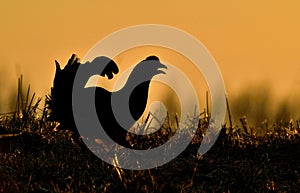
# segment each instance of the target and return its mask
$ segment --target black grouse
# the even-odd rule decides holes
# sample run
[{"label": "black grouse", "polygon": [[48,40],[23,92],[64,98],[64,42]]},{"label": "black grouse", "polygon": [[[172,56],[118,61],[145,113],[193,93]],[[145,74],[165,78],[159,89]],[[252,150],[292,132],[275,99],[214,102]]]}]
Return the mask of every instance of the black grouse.
[{"label": "black grouse", "polygon": [[[115,92],[111,92],[101,87],[91,88],[92,87],[85,88],[83,87],[84,83],[82,85],[82,92],[89,92],[90,89],[95,89],[95,105],[98,118],[104,130],[112,140],[125,147],[132,148],[126,138],[129,129],[141,116],[143,114],[147,104],[149,86],[152,78],[158,74],[165,74],[165,72],[159,69],[166,69],[167,67],[161,63],[157,56],[149,56],[134,67],[126,83],[123,88]],[[51,94],[48,101],[49,106],[52,112],[50,116],[53,119],[68,127],[76,128],[74,122],[72,111],[72,87],[76,73],[80,64],[75,55],[73,55],[64,69],[62,71],[59,65],[56,61],[56,74],[54,80],[54,85],[51,90]],[[95,58],[92,62],[88,62],[82,65],[85,77],[84,80],[85,83],[92,75],[98,74],[95,70],[97,66],[107,64],[100,75],[105,76],[106,75],[109,79],[113,78],[113,74],[118,73],[118,68],[114,61],[102,56]],[[128,111],[132,118],[128,118],[128,113],[122,120],[122,116]],[[79,135],[76,129],[75,130],[76,135]],[[143,136],[136,135],[137,139],[138,138]],[[121,118],[121,122],[118,116],[118,114]],[[155,133],[151,133],[150,135],[155,135]],[[96,129],[94,128],[85,128],[88,129]]]},{"label": "black grouse", "polygon": [[[80,64],[79,59],[76,54],[72,54],[71,58],[68,61],[66,66],[62,70],[59,63],[55,61],[56,66],[56,70],[52,89],[51,87],[51,92],[46,98],[46,107],[50,110],[50,114],[48,118],[51,121],[56,121],[60,123],[60,127],[71,130],[73,132],[74,138],[77,142],[80,136],[76,128],[73,116],[72,107],[72,90],[75,77]],[[113,79],[113,74],[117,74],[119,71],[118,67],[114,61],[106,57],[102,56],[103,57],[99,57],[102,61],[107,63],[107,64],[101,74],[104,78],[106,75],[108,79]],[[92,76],[94,72],[90,72],[89,76]],[[90,62],[85,65],[89,68]]]}]

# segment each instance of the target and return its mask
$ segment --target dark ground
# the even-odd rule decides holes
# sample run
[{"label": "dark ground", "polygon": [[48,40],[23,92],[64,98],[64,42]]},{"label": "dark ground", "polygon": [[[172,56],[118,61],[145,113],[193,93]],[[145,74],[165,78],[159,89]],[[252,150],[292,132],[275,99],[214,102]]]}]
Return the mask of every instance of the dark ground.
[{"label": "dark ground", "polygon": [[[298,122],[294,123],[281,123],[268,128],[267,135],[259,137],[250,132],[247,124],[240,127],[224,127],[218,141],[208,153],[201,157],[197,157],[196,152],[201,140],[201,133],[183,153],[173,161],[155,169],[140,171],[131,171],[113,167],[98,159],[87,148],[80,148],[72,139],[72,132],[58,129],[56,123],[45,121],[44,117],[36,118],[35,113],[21,116],[1,116],[0,129],[2,138],[0,138],[0,192],[125,192],[244,192],[300,192],[300,130]],[[199,131],[205,127],[206,123],[202,120]],[[15,133],[15,136],[3,135],[6,133]]]}]

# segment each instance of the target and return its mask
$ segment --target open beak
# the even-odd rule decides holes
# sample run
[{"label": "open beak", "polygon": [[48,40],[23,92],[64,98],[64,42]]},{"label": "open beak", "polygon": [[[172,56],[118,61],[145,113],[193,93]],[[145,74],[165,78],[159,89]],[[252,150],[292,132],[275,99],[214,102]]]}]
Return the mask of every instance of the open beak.
[{"label": "open beak", "polygon": [[161,63],[160,62],[157,70],[158,74],[166,74],[166,72],[162,70],[164,69],[168,69],[167,66]]}]

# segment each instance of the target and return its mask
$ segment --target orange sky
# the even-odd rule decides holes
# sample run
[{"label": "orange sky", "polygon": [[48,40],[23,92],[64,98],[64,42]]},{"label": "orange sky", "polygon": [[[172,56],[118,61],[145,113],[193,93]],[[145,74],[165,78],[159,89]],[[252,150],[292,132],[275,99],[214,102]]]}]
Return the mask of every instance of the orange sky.
[{"label": "orange sky", "polygon": [[300,59],[299,55],[300,45],[300,1],[294,0],[287,1],[269,0],[262,0],[242,1],[238,0],[218,1],[213,0],[209,1],[196,0],[190,1],[167,0],[139,1],[135,0],[125,1],[103,1],[95,0],[89,1],[67,0],[39,1],[35,0],[29,1],[18,1],[14,0],[0,2],[0,23],[1,27],[0,46],[0,83],[1,93],[0,98],[1,104],[0,109],[6,109],[7,96],[11,88],[16,88],[17,76],[24,74],[24,79],[32,85],[32,89],[37,92],[38,96],[43,96],[50,90],[54,73],[54,59],[58,60],[64,64],[72,53],[77,53],[82,58],[94,44],[107,35],[121,28],[139,24],[154,23],[170,25],[186,31],[198,38],[210,51],[218,63],[223,75],[229,96],[235,96],[239,89],[251,84],[256,84],[261,82],[268,83],[278,95],[292,95],[296,97],[300,92]]}]

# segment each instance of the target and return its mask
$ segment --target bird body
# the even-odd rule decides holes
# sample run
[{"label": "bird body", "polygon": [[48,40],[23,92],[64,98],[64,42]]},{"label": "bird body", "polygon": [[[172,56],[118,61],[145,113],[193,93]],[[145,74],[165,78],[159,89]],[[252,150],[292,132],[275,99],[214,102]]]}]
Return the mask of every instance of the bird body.
[{"label": "bird body", "polygon": [[[160,73],[165,73],[159,70],[161,68],[166,68],[166,66],[160,63],[158,58],[151,56],[136,65],[130,75],[124,87],[117,91],[113,92],[108,91],[101,87],[96,87],[95,92],[95,105],[99,121],[100,121],[101,125],[109,137],[120,145],[128,148],[132,148],[126,138],[128,131],[132,126],[143,114],[147,104],[148,98],[148,93],[150,84],[152,77]],[[88,89],[93,89],[91,88],[85,88]]]}]

